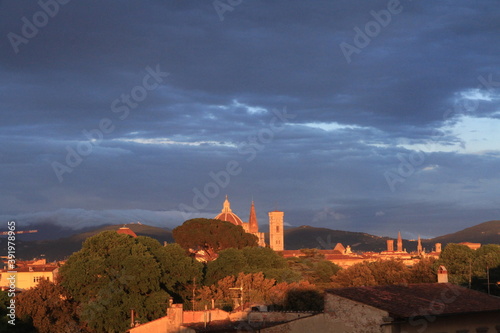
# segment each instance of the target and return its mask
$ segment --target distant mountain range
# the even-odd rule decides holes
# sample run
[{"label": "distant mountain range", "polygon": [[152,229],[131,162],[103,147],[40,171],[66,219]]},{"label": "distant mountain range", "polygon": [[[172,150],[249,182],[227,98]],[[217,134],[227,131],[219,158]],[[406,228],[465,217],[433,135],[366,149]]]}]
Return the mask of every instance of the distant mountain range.
[{"label": "distant mountain range", "polygon": [[[70,236],[57,239],[52,239],[28,241],[26,239],[33,235],[29,234],[18,235],[16,241],[16,253],[19,259],[28,260],[35,258],[45,257],[49,261],[65,259],[75,252],[81,249],[83,243],[86,239],[106,230],[117,230],[124,225],[105,225],[92,228],[87,228]],[[142,224],[127,224],[127,227],[134,231],[138,235],[146,236],[154,238],[161,242],[174,242],[171,230]],[[4,236],[0,240],[0,249],[1,253],[6,253],[7,242]],[[30,229],[44,230],[36,226]]]},{"label": "distant mountain range", "polygon": [[[386,240],[393,238],[375,236],[366,233],[335,230],[308,226],[285,228],[285,248],[291,250],[305,248],[332,249],[337,243],[341,243],[345,246],[350,245],[353,251],[370,251],[379,252],[386,249]],[[27,260],[44,255],[49,261],[65,259],[80,249],[85,239],[106,230],[117,230],[124,225],[106,225],[84,230],[59,239],[27,240],[33,235],[18,235],[16,242],[16,251],[19,258]],[[429,239],[423,239],[422,244],[427,251],[433,250],[435,243],[442,243],[443,248],[447,243],[473,242],[484,244],[500,244],[500,220],[495,220],[482,223],[457,232]],[[126,224],[137,234],[154,238],[161,242],[174,242],[171,230],[167,229],[140,224]],[[417,246],[417,241],[411,240],[403,240],[403,246],[408,252],[415,251]],[[0,253],[7,253],[7,240],[3,236],[0,240]]]}]

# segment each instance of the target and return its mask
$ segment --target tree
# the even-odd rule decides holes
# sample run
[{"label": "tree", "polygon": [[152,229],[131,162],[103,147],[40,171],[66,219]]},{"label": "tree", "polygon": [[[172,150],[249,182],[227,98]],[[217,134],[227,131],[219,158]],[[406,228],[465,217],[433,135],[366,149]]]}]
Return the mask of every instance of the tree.
[{"label": "tree", "polygon": [[197,296],[197,301],[202,308],[213,300],[219,308],[233,307],[235,298],[239,303],[242,296],[244,303],[257,304],[265,304],[274,306],[275,308],[299,311],[321,311],[323,304],[323,297],[314,285],[306,281],[302,281],[290,283],[284,282],[276,283],[276,280],[266,278],[261,272],[258,273],[240,273],[236,276],[227,276],[221,279],[211,286],[205,286],[200,289]]},{"label": "tree", "polygon": [[176,227],[173,231],[173,236],[176,242],[187,251],[191,250],[196,251],[205,251],[208,257],[209,261],[217,258],[217,254],[222,250],[229,248],[234,248],[241,249],[245,247],[254,247],[258,246],[258,238],[251,234],[245,232],[242,227],[233,224],[229,222],[212,219],[197,218],[185,221],[181,226]]},{"label": "tree", "polygon": [[314,266],[312,273],[310,282],[319,285],[329,284],[331,281],[331,277],[341,270],[341,267],[327,260],[319,260]]},{"label": "tree", "polygon": [[365,262],[359,263],[338,272],[332,279],[333,285],[336,287],[371,286],[376,285],[390,285],[403,283],[407,283],[409,278],[409,269],[399,260],[378,260],[374,262]]},{"label": "tree", "polygon": [[181,248],[176,245],[170,245],[164,248],[155,240],[148,237],[133,237],[111,231],[105,231],[85,241],[81,250],[73,254],[60,269],[61,284],[75,300],[81,303],[80,317],[96,332],[121,332],[127,329],[129,319],[130,309],[135,309],[138,320],[144,322],[155,319],[163,315],[170,296],[168,291],[174,291],[181,283],[186,283],[195,276],[202,274],[200,265],[187,256]]},{"label": "tree", "polygon": [[332,277],[333,287],[345,287],[368,286],[373,286],[377,284],[371,270],[365,262],[361,263],[358,263],[345,269],[340,270],[336,275]]},{"label": "tree", "polygon": [[239,274],[237,273],[243,272],[247,265],[247,261],[242,251],[234,248],[230,248],[221,251],[217,259],[207,263],[207,266],[205,278],[205,284],[210,285],[214,284],[219,280],[227,276],[235,276]]},{"label": "tree", "polygon": [[474,275],[481,277],[486,277],[486,273],[487,269],[495,268],[500,265],[500,245],[494,244],[488,244],[482,246],[474,252],[474,263],[473,267],[474,271]]},{"label": "tree", "polygon": [[284,303],[285,310],[292,311],[316,311],[318,312],[323,311],[324,303],[324,297],[319,291],[312,287],[310,288],[297,288],[289,289],[286,295]]},{"label": "tree", "polygon": [[257,273],[262,272],[266,278],[274,279],[279,282],[283,281],[296,280],[297,276],[289,268],[285,259],[273,250],[269,248],[253,247],[246,247],[242,249],[237,249],[231,248],[220,251],[219,256],[217,259],[207,263],[207,268],[205,282],[208,286],[227,276],[231,275],[236,276],[241,272],[246,273]]},{"label": "tree", "polygon": [[[321,288],[325,288],[330,287],[331,278],[341,269],[341,267],[329,261],[324,259],[324,256],[314,254],[314,252],[307,252],[313,255],[306,255],[306,257],[292,258],[288,258],[288,264],[292,270],[300,275],[302,279],[316,285]],[[305,253],[303,249],[301,251]]]},{"label": "tree", "polygon": [[389,259],[391,260],[378,260],[367,264],[371,271],[377,285],[391,285],[403,283],[407,283],[409,278],[409,269],[405,266],[401,260]]},{"label": "tree", "polygon": [[424,258],[417,262],[413,266],[410,270],[409,281],[411,283],[435,283],[437,280],[437,260],[432,257],[428,258]]},{"label": "tree", "polygon": [[186,289],[190,287],[191,283],[194,279],[201,282],[203,275],[203,265],[187,255],[182,247],[178,244],[174,243],[163,246],[156,240],[149,237],[140,236],[136,238],[142,243],[146,245],[154,256],[158,261],[162,275],[160,280],[161,284],[161,288],[167,290],[170,295],[173,296],[175,301],[182,302],[187,293]]},{"label": "tree", "polygon": [[[11,313],[8,307],[11,306],[9,292],[0,290],[0,332],[19,333],[36,333],[37,329],[33,326],[32,321],[30,317],[25,315],[21,316],[18,312],[16,317],[6,316]],[[14,320],[14,325],[12,325],[12,320]]]},{"label": "tree", "polygon": [[450,243],[443,250],[440,255],[438,263],[445,266],[449,275],[449,281],[456,284],[465,284],[470,283],[472,276],[472,266],[474,258],[474,251],[465,245]]},{"label": "tree", "polygon": [[17,315],[20,317],[30,317],[34,326],[39,333],[61,332],[74,333],[87,331],[80,323],[76,310],[78,305],[71,297],[63,287],[47,280],[41,280],[37,286],[21,293],[17,297]]},{"label": "tree", "polygon": [[200,289],[198,296],[198,302],[202,305],[207,304],[213,299],[218,306],[222,307],[230,305],[234,305],[233,300],[237,298],[239,304],[239,299],[242,297],[244,302],[257,303],[269,303],[269,290],[275,285],[276,281],[273,279],[266,279],[260,271],[259,273],[249,273],[251,274],[240,273],[236,276],[227,276],[219,280],[214,284],[210,286],[205,286]]},{"label": "tree", "polygon": [[474,252],[474,257],[472,273],[472,288],[495,295],[499,295],[500,291],[497,286],[496,282],[500,280],[500,245],[494,244],[488,244],[482,246]]}]

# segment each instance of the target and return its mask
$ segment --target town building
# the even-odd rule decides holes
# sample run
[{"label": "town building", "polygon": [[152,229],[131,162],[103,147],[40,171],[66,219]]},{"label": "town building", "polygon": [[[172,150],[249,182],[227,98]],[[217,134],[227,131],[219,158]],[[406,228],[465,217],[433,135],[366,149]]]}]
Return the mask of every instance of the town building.
[{"label": "town building", "polygon": [[125,226],[122,227],[117,230],[118,235],[119,234],[125,234],[133,237],[134,238],[138,237],[137,236],[135,232],[129,228]]},{"label": "town building", "polygon": [[16,291],[23,291],[35,286],[42,280],[47,280],[53,282],[56,280],[59,265],[56,263],[51,263],[47,264],[46,259],[38,259],[40,260],[22,261],[16,261],[16,267],[11,269],[5,265],[3,269],[0,270],[0,290],[8,290],[13,280]]},{"label": "town building", "polygon": [[279,251],[284,251],[284,223],[283,221],[284,213],[280,211],[273,211],[268,213],[269,215],[269,243],[272,250]]},{"label": "town building", "polygon": [[325,313],[330,315],[336,321],[340,321],[345,326],[343,332],[409,332],[500,332],[500,298],[448,283],[430,283],[428,284],[417,284],[342,288],[326,290],[325,298]]},{"label": "town building", "polygon": [[458,244],[467,246],[468,247],[473,250],[476,250],[480,248],[481,247],[481,243],[464,242],[460,242],[462,243],[458,243]]}]

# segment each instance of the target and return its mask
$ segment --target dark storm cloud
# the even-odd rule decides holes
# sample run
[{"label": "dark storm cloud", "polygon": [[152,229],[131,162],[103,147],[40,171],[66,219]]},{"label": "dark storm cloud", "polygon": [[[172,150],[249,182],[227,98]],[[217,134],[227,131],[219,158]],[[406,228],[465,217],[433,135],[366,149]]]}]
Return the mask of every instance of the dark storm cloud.
[{"label": "dark storm cloud", "polygon": [[[88,224],[144,219],[154,224],[182,223],[178,205],[194,205],[196,189],[202,192],[214,175],[226,170],[229,161],[236,161],[241,170],[196,213],[214,216],[220,208],[224,194],[229,193],[236,212],[246,220],[250,200],[254,195],[261,224],[266,222],[266,212],[277,206],[285,211],[287,222],[383,233],[399,228],[416,234],[419,223],[435,235],[498,216],[498,204],[487,198],[497,195],[499,157],[495,153],[474,155],[439,151],[438,147],[455,146],[461,140],[442,126],[459,120],[461,115],[498,118],[500,11],[495,1],[429,3],[421,1],[400,1],[400,11],[348,61],[340,46],[343,42],[355,45],[356,31],[376,21],[373,11],[378,14],[387,9],[390,1],[354,2],[343,1],[287,2],[244,1],[221,17],[210,1],[68,1],[30,38],[23,35],[23,25],[43,10],[38,2],[1,1],[0,6],[0,140],[1,211],[6,219],[18,216],[24,222],[77,220]],[[408,144],[426,145],[429,149],[422,162],[401,177],[397,168],[414,153]],[[274,111],[286,108],[291,116],[269,137]],[[92,150],[71,167],[67,162],[69,151],[77,151],[86,145]],[[154,89],[145,89],[144,80],[156,69],[164,74]],[[147,95],[131,107],[122,99],[144,88]],[[394,193],[384,175],[389,171],[400,177]],[[473,103],[462,96],[473,92],[485,95]],[[60,178],[54,170],[54,161],[67,168]],[[14,47],[11,33],[27,39]],[[103,120],[108,123],[108,132],[100,128]],[[84,133],[93,133],[94,142]]]}]

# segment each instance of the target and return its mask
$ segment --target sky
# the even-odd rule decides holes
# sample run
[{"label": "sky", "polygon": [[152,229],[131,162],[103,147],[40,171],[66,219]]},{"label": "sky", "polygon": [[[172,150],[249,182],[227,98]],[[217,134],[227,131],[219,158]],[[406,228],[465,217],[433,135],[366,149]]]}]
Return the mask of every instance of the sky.
[{"label": "sky", "polygon": [[41,222],[79,229],[99,224],[136,222],[172,228],[193,217],[213,218],[220,210],[227,194],[234,212],[246,222],[253,199],[260,224],[268,224],[267,211],[284,210],[286,224],[294,226],[306,225],[395,237],[399,230],[405,238],[438,236],[500,217],[500,8],[497,1],[269,1],[228,0],[204,1],[115,0],[99,1],[43,0],[37,1],[2,0],[0,10],[0,221],[16,220],[19,230]]}]

